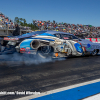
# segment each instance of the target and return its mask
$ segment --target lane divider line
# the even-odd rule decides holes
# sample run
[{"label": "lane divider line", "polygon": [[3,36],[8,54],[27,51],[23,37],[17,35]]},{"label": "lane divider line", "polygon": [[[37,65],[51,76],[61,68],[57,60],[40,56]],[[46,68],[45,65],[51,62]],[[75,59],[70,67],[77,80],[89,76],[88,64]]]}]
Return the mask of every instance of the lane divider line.
[{"label": "lane divider line", "polygon": [[[15,99],[13,100],[28,100],[40,97],[48,95],[59,92],[71,89],[83,86],[95,83],[100,82],[100,79],[98,79],[90,81],[77,84],[65,87],[61,88],[48,91],[40,93],[40,94],[33,95],[27,96],[21,98]],[[32,92],[34,92],[33,90]]]}]

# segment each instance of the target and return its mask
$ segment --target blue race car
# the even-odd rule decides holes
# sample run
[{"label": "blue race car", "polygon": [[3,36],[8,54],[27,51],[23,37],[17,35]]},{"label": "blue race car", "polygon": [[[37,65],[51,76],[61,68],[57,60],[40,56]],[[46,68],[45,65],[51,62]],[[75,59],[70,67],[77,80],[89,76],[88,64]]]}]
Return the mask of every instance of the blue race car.
[{"label": "blue race car", "polygon": [[4,37],[4,38],[1,43],[1,46],[5,46],[5,49],[0,53],[12,53],[16,51],[16,52],[23,53],[38,55],[43,58],[51,57],[53,58],[64,57],[68,57],[70,55],[78,56],[85,55],[89,53],[90,54],[96,55],[99,52],[100,46],[99,44],[93,43],[89,41],[84,39],[80,39],[73,35],[69,33],[62,32],[56,31],[49,31],[45,30],[47,31],[37,31],[32,33],[28,33],[20,36],[8,37]]}]

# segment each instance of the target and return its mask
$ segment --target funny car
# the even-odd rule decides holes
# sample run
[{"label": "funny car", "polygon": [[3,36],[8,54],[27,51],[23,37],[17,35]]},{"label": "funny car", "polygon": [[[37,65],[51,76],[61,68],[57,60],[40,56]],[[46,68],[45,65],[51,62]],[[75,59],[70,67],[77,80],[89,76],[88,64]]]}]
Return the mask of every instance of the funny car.
[{"label": "funny car", "polygon": [[16,52],[23,53],[32,54],[37,55],[43,58],[52,57],[52,58],[63,57],[67,57],[71,55],[76,56],[80,56],[90,54],[94,55],[98,54],[98,53],[100,49],[100,45],[99,45],[95,43],[91,43],[93,42],[84,39],[80,39],[73,35],[72,34],[58,31],[49,31],[45,30],[47,31],[38,31],[26,34],[20,36],[10,37],[4,37],[4,38],[1,42],[1,46],[5,46],[5,48],[3,51],[1,47],[1,54],[4,53],[12,53],[16,51]]}]

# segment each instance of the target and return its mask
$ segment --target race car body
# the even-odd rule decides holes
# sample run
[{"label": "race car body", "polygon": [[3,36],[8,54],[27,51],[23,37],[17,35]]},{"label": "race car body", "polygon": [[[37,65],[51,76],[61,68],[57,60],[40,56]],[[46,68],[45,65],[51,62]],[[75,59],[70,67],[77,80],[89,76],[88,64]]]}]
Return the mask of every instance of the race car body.
[{"label": "race car body", "polygon": [[35,36],[38,34],[41,34],[46,32],[48,31],[35,31],[37,32],[27,33],[22,35],[16,36],[11,36],[5,37],[1,39],[0,40],[1,40],[1,44],[2,46],[6,46],[8,42],[19,43],[25,39]]},{"label": "race car body", "polygon": [[[80,39],[69,33],[54,31],[38,31],[28,34],[26,34],[21,36],[11,37],[4,38],[4,41],[7,41],[7,47],[11,46],[9,47],[11,48],[15,48],[16,51],[20,53],[24,53],[38,55],[43,58],[52,57],[52,58],[59,57],[68,57],[70,55],[78,56],[85,55],[88,53],[90,54],[91,52],[94,56],[95,52],[97,55],[98,51],[99,53],[100,45],[96,44],[84,39]],[[3,50],[3,52],[7,51],[5,50],[7,49]],[[9,50],[11,50],[10,48]]]},{"label": "race car body", "polygon": [[53,58],[58,57],[66,57],[70,55],[74,55],[79,56],[83,54],[82,51],[83,53],[83,51],[80,44],[74,41],[66,40],[68,41],[61,39],[60,39],[54,35],[53,34],[49,34],[49,31],[48,33],[44,33],[28,39],[26,39],[19,44],[20,45],[16,47],[17,51],[21,52],[19,53],[24,53],[37,54],[43,58],[50,56]]},{"label": "race car body", "polygon": [[100,44],[91,42],[91,41],[83,39],[81,39],[80,44],[81,44],[85,54],[89,53],[93,55],[95,55],[99,53],[100,49]]}]

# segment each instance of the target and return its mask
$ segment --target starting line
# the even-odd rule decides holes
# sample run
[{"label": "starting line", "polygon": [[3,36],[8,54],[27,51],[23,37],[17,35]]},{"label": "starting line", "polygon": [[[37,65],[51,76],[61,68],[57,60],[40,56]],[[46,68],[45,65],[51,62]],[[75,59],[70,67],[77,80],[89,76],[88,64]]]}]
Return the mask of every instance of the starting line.
[{"label": "starting line", "polygon": [[15,99],[13,100],[100,100],[100,79],[96,79],[96,80],[91,81],[78,84],[74,85],[61,88],[53,90],[38,94],[39,95],[33,95],[21,98]]}]

